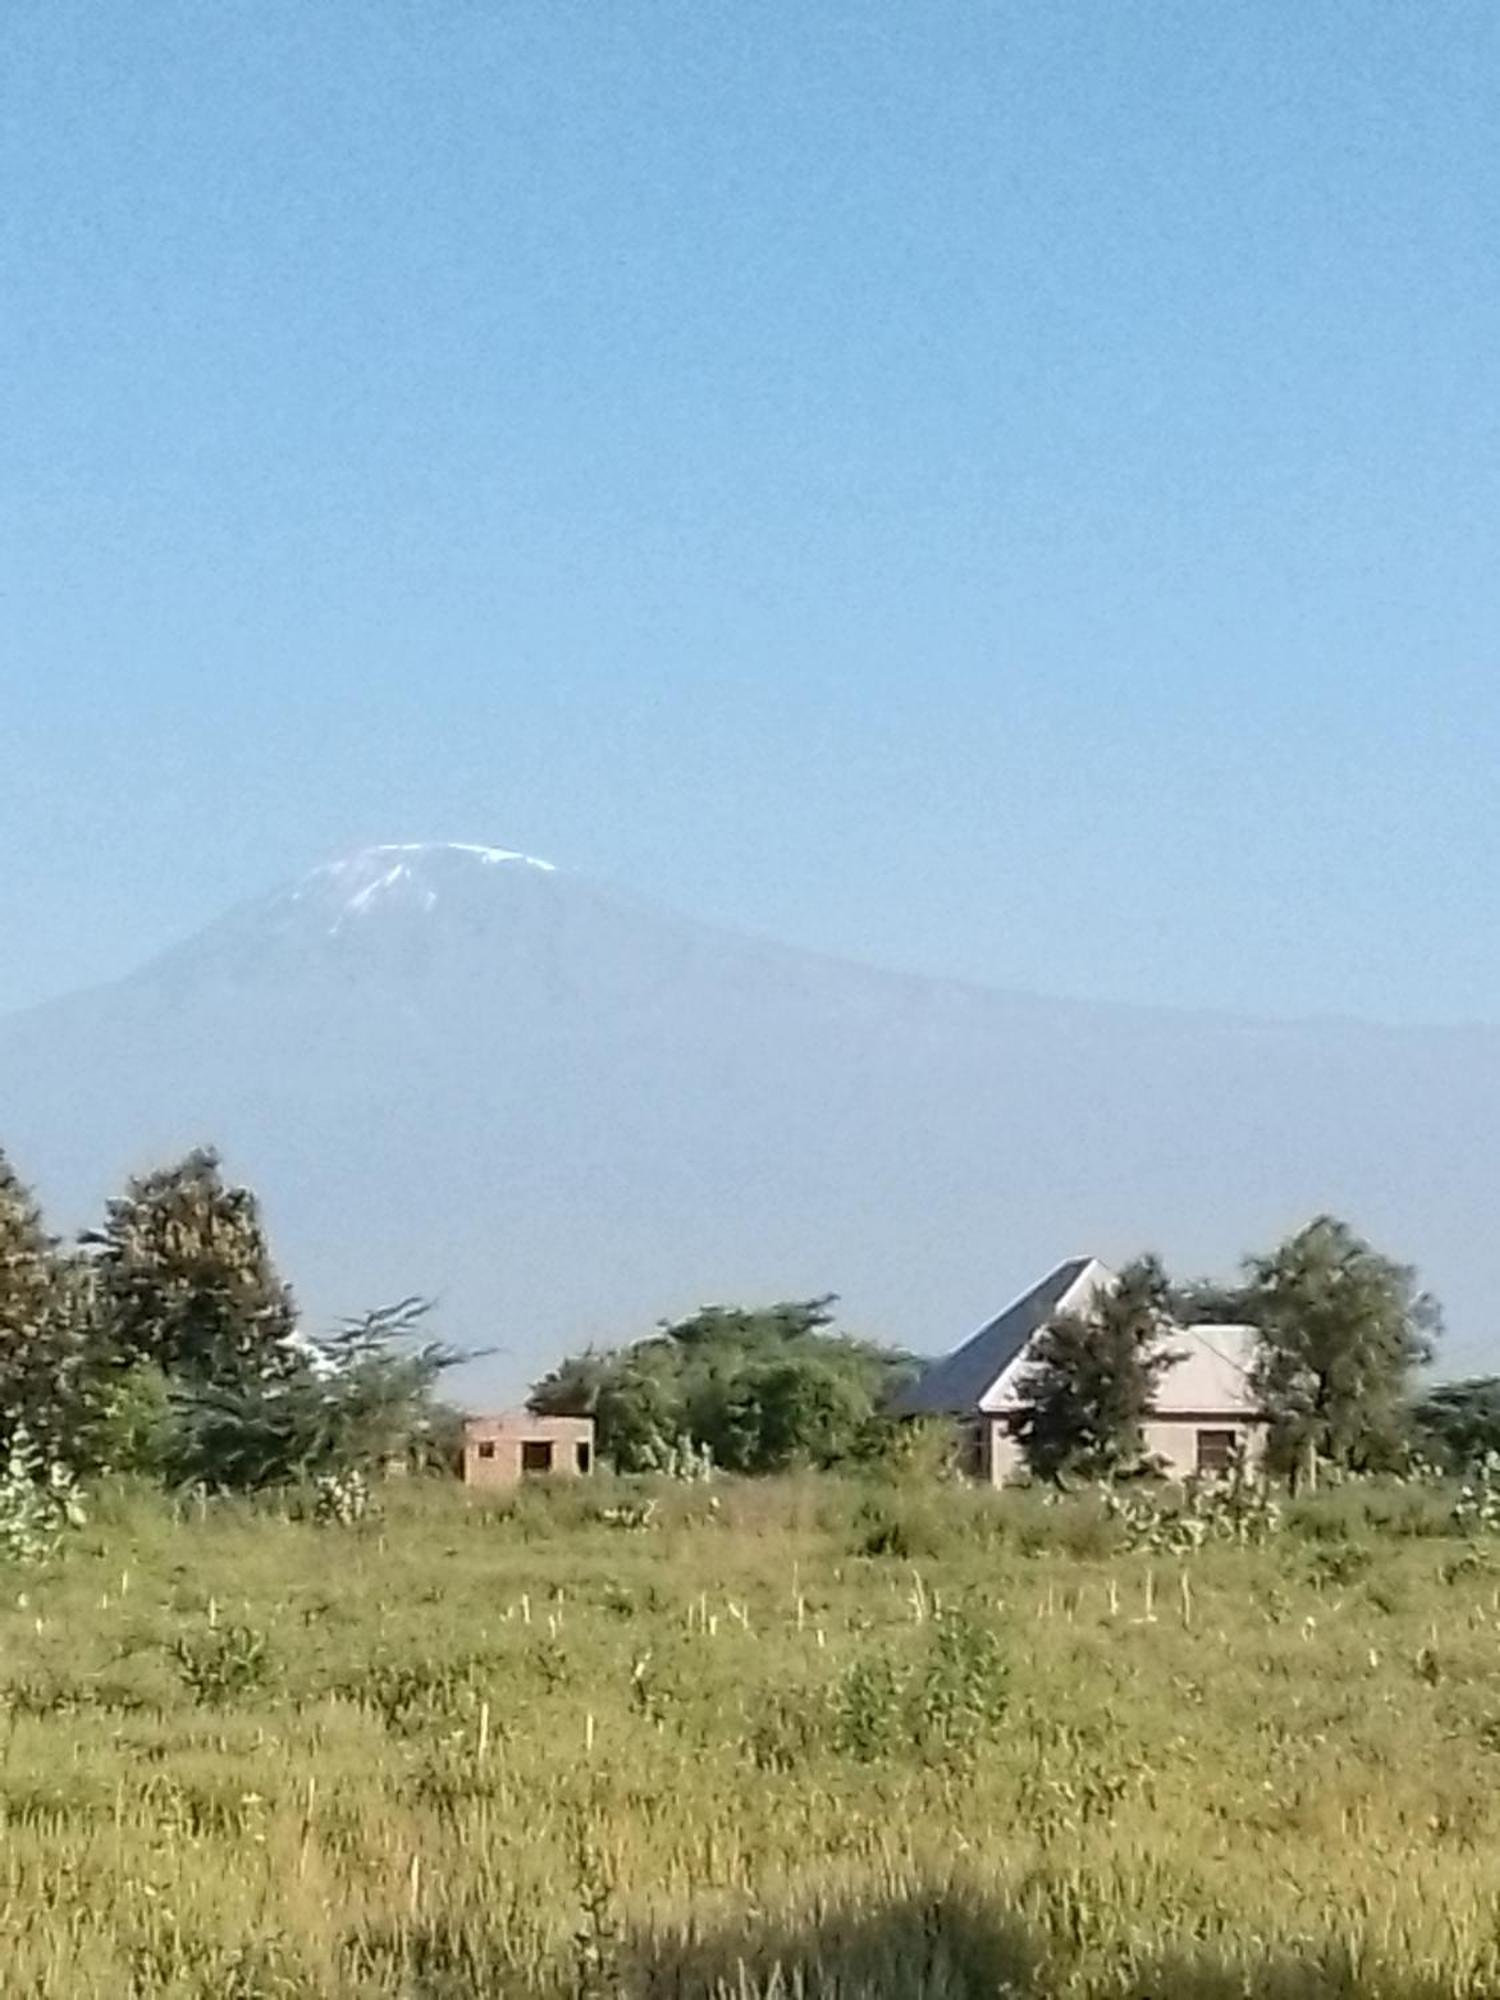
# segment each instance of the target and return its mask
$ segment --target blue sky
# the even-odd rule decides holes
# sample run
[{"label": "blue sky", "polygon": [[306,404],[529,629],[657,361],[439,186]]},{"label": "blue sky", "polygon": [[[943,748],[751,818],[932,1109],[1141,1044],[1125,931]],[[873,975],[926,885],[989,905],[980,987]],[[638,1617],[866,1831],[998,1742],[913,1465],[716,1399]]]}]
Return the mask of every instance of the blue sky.
[{"label": "blue sky", "polygon": [[1252,1010],[1500,1020],[1497,610],[1500,606],[1500,15],[1485,5],[926,0],[239,0],[217,5],[10,0],[0,36],[0,1007],[101,977],[330,852],[382,838],[450,837],[519,846],[700,914],[870,959],[1046,990]]}]

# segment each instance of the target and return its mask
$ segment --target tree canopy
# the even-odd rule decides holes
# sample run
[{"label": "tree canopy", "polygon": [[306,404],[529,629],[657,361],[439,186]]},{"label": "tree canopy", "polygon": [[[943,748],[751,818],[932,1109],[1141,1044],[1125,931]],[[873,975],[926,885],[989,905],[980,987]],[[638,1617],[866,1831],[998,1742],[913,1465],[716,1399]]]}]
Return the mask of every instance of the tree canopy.
[{"label": "tree canopy", "polygon": [[291,1483],[316,1475],[377,1471],[394,1461],[442,1454],[448,1443],[448,1413],[433,1401],[431,1392],[440,1375],[462,1357],[436,1343],[413,1344],[412,1339],[429,1303],[413,1298],[345,1323],[331,1339],[305,1342],[292,1371],[276,1376],[197,1383],[178,1397],[178,1416],[169,1447],[169,1470],[180,1481],[241,1491]]},{"label": "tree canopy", "polygon": [[1271,1421],[1273,1450],[1286,1463],[1309,1453],[1342,1467],[1378,1466],[1400,1451],[1416,1368],[1429,1358],[1442,1320],[1435,1300],[1419,1290],[1414,1270],[1377,1252],[1343,1220],[1320,1216],[1267,1255],[1248,1260],[1247,1271],[1254,1297],[1259,1349],[1254,1373],[1255,1390]]},{"label": "tree canopy", "polygon": [[1412,1440],[1428,1457],[1455,1470],[1465,1471],[1500,1453],[1500,1377],[1490,1376],[1463,1379],[1435,1385],[1417,1400],[1412,1415]]},{"label": "tree canopy", "polygon": [[39,1451],[77,1466],[86,1459],[85,1437],[93,1407],[91,1375],[98,1358],[91,1274],[78,1256],[65,1253],[45,1231],[38,1205],[4,1156],[0,1153],[0,1445],[5,1445],[22,1429]]},{"label": "tree canopy", "polygon": [[1023,1406],[1014,1426],[1029,1468],[1036,1476],[1053,1480],[1071,1472],[1091,1477],[1112,1477],[1142,1469],[1146,1459],[1144,1429],[1160,1379],[1176,1359],[1164,1343],[1170,1327],[1167,1279],[1157,1258],[1142,1255],[1121,1271],[1117,1286],[1101,1290],[1086,1310],[1058,1316],[1037,1335],[1016,1392]]},{"label": "tree canopy", "polygon": [[298,1361],[290,1343],[298,1322],[292,1293],[276,1274],[256,1197],[248,1188],[226,1184],[216,1152],[199,1148],[174,1165],[130,1180],[124,1194],[109,1203],[104,1228],[88,1239],[96,1250],[100,1303],[108,1339],[121,1365],[151,1364],[176,1383],[246,1384],[293,1375]]},{"label": "tree canopy", "polygon": [[299,1334],[293,1295],[277,1274],[254,1193],[225,1181],[217,1155],[204,1149],[167,1168],[134,1178],[79,1249],[64,1250],[47,1234],[35,1200],[0,1154],[0,1449],[24,1430],[38,1463],[82,1470],[102,1466],[214,1486],[243,1488],[375,1466],[452,1445],[456,1421],[432,1397],[437,1377],[459,1356],[412,1337],[427,1306],[415,1298],[347,1323],[329,1340]]},{"label": "tree canopy", "polygon": [[906,1353],[835,1330],[833,1296],[750,1308],[707,1306],[629,1346],[571,1356],[534,1386],[529,1405],[538,1414],[593,1414],[600,1452],[623,1470],[649,1469],[680,1439],[708,1452],[726,1470],[763,1474],[798,1464],[829,1466],[856,1456],[871,1445],[886,1398],[916,1370]]}]

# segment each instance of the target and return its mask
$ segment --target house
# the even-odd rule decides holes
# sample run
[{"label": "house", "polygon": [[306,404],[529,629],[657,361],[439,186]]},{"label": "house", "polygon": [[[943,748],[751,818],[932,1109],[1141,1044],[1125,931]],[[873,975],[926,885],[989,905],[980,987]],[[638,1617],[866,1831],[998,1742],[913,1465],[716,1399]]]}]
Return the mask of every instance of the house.
[{"label": "house", "polygon": [[[977,1476],[997,1486],[1023,1468],[1023,1456],[1012,1427],[1024,1406],[1018,1390],[1038,1334],[1060,1315],[1085,1313],[1100,1293],[1116,1284],[1115,1274],[1096,1258],[1079,1257],[1060,1265],[944,1359],[935,1362],[892,1402],[896,1416],[948,1416],[964,1426]],[[1144,1428],[1147,1451],[1164,1462],[1173,1477],[1225,1472],[1242,1449],[1253,1460],[1263,1448],[1265,1421],[1250,1390],[1253,1330],[1236,1324],[1174,1327],[1167,1344],[1178,1360],[1160,1380],[1154,1411]]]},{"label": "house", "polygon": [[594,1461],[594,1420],[590,1417],[543,1417],[523,1412],[470,1418],[463,1425],[462,1477],[467,1486],[510,1486],[526,1476],[553,1474],[574,1476],[590,1474]]}]

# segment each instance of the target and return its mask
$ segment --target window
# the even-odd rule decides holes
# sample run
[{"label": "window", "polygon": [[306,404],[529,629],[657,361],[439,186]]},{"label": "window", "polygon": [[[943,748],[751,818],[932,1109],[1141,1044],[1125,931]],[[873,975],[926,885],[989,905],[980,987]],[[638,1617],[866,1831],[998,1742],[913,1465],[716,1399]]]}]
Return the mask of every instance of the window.
[{"label": "window", "polygon": [[588,1474],[591,1469],[591,1445],[586,1441],[581,1441],[575,1447],[575,1461],[576,1469],[579,1474]]},{"label": "window", "polygon": [[477,1445],[477,1454],[480,1459],[491,1460],[495,1457],[495,1446],[493,1441],[483,1441]]},{"label": "window", "polygon": [[521,1447],[521,1469],[523,1473],[547,1473],[552,1470],[554,1448],[551,1441],[541,1440],[523,1440]]},{"label": "window", "polygon": [[1225,1475],[1233,1469],[1238,1454],[1239,1434],[1232,1429],[1197,1430],[1196,1437],[1196,1468],[1199,1473],[1214,1476]]}]

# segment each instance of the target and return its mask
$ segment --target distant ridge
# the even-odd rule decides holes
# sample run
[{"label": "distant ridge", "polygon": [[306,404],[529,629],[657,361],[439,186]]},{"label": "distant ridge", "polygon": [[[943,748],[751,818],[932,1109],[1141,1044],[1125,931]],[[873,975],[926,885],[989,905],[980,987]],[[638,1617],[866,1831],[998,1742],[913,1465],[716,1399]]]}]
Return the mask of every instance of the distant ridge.
[{"label": "distant ridge", "polygon": [[1322,1208],[1344,1213],[1391,1252],[1416,1261],[1449,1310],[1448,1366],[1499,1364],[1486,1248],[1500,1173],[1500,1029],[1407,1029],[1243,1019],[1019,995],[870,969],[730,932],[657,909],[503,845],[399,841],[358,850],[234,911],[118,983],[0,1020],[0,1139],[68,1229],[88,1218],[128,1169],[210,1138],[264,1194],[284,1261],[314,1321],[420,1289],[440,1295],[445,1335],[501,1352],[469,1386],[475,1400],[514,1395],[565,1346],[629,1337],[705,1298],[761,1298],[839,1290],[850,1322],[930,1352],[947,1350],[1071,1244],[1087,1241],[1112,1261],[1153,1246],[1180,1272],[1219,1269]]}]

